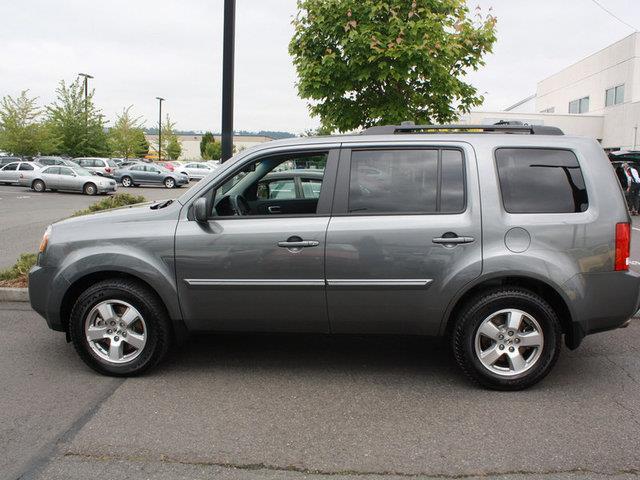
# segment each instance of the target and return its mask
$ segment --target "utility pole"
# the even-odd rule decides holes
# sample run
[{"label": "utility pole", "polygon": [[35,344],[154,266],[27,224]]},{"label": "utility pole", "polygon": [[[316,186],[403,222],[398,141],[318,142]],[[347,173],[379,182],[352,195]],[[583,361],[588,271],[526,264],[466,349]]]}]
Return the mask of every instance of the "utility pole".
[{"label": "utility pole", "polygon": [[159,119],[158,140],[159,144],[158,145],[158,161],[162,161],[162,155],[161,157],[162,151],[162,102],[166,100],[165,99],[160,97],[156,97],[156,98],[159,102]]},{"label": "utility pole", "polygon": [[224,0],[224,7],[223,69],[222,100],[222,130],[221,139],[222,155],[221,162],[228,160],[233,155],[233,123],[234,91],[234,62],[235,40],[235,22],[236,0]]},{"label": "utility pole", "polygon": [[633,149],[634,151],[636,150],[637,142],[638,126],[637,124],[634,128],[634,138]]},{"label": "utility pole", "polygon": [[88,142],[88,138],[89,134],[88,129],[88,80],[95,78],[89,74],[84,73],[80,73],[77,75],[84,78],[84,98],[85,120],[85,133],[86,137],[85,141]]}]

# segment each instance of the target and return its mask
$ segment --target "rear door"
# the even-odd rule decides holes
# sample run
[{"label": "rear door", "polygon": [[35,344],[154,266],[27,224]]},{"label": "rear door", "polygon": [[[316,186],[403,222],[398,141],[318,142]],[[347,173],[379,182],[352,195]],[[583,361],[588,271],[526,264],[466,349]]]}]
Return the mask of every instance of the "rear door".
[{"label": "rear door", "polygon": [[376,333],[437,334],[443,314],[449,301],[457,291],[480,274],[482,265],[481,226],[477,173],[473,149],[465,144],[422,145],[400,147],[366,146],[342,151],[334,204],[334,212],[327,233],[326,269],[328,306],[331,328],[334,333],[371,332]]}]

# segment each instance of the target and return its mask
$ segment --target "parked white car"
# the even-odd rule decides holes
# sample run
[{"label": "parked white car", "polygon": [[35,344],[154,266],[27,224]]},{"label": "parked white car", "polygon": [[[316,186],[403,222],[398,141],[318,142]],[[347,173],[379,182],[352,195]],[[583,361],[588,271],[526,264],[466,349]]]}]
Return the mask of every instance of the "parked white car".
[{"label": "parked white car", "polygon": [[39,164],[32,162],[20,161],[10,163],[4,166],[0,170],[0,182],[6,185],[19,184],[20,177],[29,175],[42,168]]},{"label": "parked white car", "polygon": [[190,179],[201,179],[205,177],[211,173],[215,169],[205,163],[197,162],[190,162],[192,163],[187,163],[176,168],[175,171],[186,174]]},{"label": "parked white car", "polygon": [[115,180],[102,177],[88,170],[78,166],[74,168],[65,166],[49,166],[39,170],[30,177],[26,177],[20,178],[20,184],[28,187],[37,192],[44,192],[47,190],[55,191],[59,190],[64,191],[74,191],[81,192],[87,195],[93,195],[105,193],[115,193],[117,189]]},{"label": "parked white car", "polygon": [[79,166],[96,173],[101,176],[113,178],[118,170],[118,164],[113,160],[105,158],[89,157],[75,158],[74,160]]}]

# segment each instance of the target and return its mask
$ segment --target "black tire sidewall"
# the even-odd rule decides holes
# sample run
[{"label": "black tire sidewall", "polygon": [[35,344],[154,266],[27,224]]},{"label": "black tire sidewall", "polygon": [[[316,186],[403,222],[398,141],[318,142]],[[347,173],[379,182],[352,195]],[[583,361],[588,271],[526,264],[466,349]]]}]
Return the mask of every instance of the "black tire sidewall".
[{"label": "black tire sidewall", "polygon": [[[127,376],[139,374],[156,363],[156,356],[164,354],[160,344],[168,342],[168,338],[161,338],[162,336],[166,337],[168,333],[165,319],[158,315],[158,306],[148,298],[132,292],[129,288],[113,283],[103,282],[88,289],[80,295],[71,313],[69,328],[71,339],[79,355],[89,366],[100,373],[117,376]],[[147,331],[147,338],[145,346],[141,354],[132,361],[121,364],[110,364],[101,359],[93,352],[88,343],[84,330],[86,317],[94,306],[108,299],[125,301],[135,307],[140,313],[144,319]]]},{"label": "black tire sidewall", "polygon": [[[36,180],[33,184],[33,190],[39,193],[43,192],[46,190],[46,186],[44,182],[40,180]],[[42,185],[42,187],[39,191],[36,187],[36,185]]]},{"label": "black tire sidewall", "polygon": [[[505,390],[517,390],[526,388],[538,382],[547,375],[557,360],[561,347],[561,332],[558,320],[554,311],[542,298],[528,291],[515,290],[511,291],[494,292],[481,297],[464,312],[454,334],[454,347],[456,358],[468,375],[481,384],[490,388]],[[482,322],[488,317],[494,313],[506,309],[516,309],[521,310],[532,316],[540,325],[544,338],[543,350],[540,357],[533,367],[519,375],[511,377],[504,377],[490,371],[481,363],[475,352],[475,335]]]}]

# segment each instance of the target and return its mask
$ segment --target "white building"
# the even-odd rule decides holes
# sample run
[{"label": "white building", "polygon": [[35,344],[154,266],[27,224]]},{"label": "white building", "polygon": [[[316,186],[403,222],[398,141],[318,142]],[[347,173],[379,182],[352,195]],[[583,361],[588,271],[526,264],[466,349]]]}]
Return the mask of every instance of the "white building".
[{"label": "white building", "polygon": [[[177,135],[182,147],[182,151],[179,160],[201,160],[200,145],[202,135]],[[272,137],[252,135],[234,135],[233,142],[237,152],[253,146],[273,140]],[[150,151],[157,155],[158,139],[158,135],[144,134],[147,140],[151,146]],[[220,135],[214,135],[216,143],[221,141]]]},{"label": "white building", "polygon": [[637,130],[640,125],[640,33],[637,32],[539,82],[536,94],[521,101],[501,112],[474,112],[466,116],[464,120],[469,123],[487,123],[492,120],[518,120],[524,123],[556,126],[571,134],[591,136],[598,139],[606,150],[635,150],[640,148],[640,135]]}]

